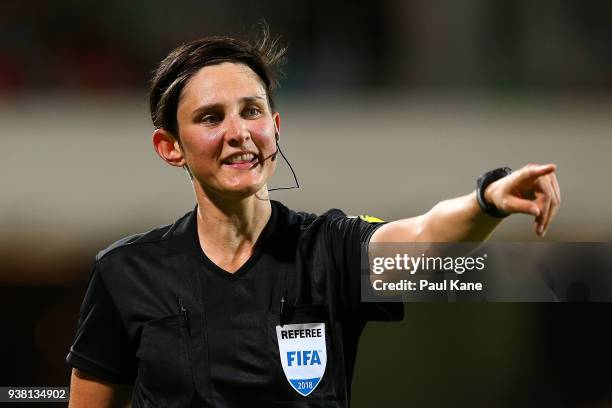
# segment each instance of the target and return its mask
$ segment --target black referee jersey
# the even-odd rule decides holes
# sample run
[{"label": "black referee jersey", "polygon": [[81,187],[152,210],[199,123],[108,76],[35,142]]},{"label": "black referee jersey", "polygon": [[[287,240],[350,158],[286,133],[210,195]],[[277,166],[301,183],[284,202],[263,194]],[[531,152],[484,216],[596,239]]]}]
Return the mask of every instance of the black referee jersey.
[{"label": "black referee jersey", "polygon": [[381,224],[348,217],[341,210],[333,209],[320,216],[290,210],[279,202],[272,201],[272,214],[255,247],[251,258],[234,274],[222,270],[203,253],[198,240],[196,210],[191,211],[171,225],[120,240],[98,254],[82,306],[76,336],[67,358],[69,364],[85,373],[113,383],[134,384],[132,407],[243,407],[247,406],[348,407],[358,339],[367,320],[402,320],[403,303],[360,303],[360,247]]}]

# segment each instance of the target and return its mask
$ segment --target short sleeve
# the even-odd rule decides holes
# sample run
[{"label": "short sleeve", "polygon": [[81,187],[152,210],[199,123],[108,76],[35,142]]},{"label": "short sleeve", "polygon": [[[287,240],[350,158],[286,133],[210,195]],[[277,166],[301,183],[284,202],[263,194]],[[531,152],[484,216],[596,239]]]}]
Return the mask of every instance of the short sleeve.
[{"label": "short sleeve", "polygon": [[99,262],[95,262],[83,303],[81,307],[76,336],[66,360],[69,365],[85,373],[112,383],[129,384],[134,382],[136,369],[135,354],[118,311],[102,278]]},{"label": "short sleeve", "polygon": [[331,220],[329,229],[334,256],[338,268],[342,275],[340,280],[343,291],[347,292],[350,306],[362,321],[401,321],[404,316],[404,305],[400,297],[393,302],[361,302],[361,255],[362,245],[368,245],[371,237],[378,228],[386,223],[370,216],[348,217],[342,213],[342,215],[335,217]]}]

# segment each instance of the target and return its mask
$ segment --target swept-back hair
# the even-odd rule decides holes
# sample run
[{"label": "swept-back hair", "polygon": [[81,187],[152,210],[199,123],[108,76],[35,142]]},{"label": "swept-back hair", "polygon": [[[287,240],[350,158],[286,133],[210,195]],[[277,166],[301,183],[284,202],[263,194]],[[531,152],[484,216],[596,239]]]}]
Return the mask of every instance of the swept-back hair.
[{"label": "swept-back hair", "polygon": [[285,61],[286,47],[279,47],[278,37],[273,38],[264,24],[258,39],[252,42],[224,36],[215,36],[205,37],[179,46],[168,54],[153,73],[150,83],[149,94],[150,115],[155,128],[163,128],[170,132],[175,138],[179,139],[179,132],[177,118],[177,110],[182,90],[194,74],[204,67],[229,62],[244,64],[256,73],[264,85],[271,110],[275,111],[274,92],[278,88],[282,65]]}]

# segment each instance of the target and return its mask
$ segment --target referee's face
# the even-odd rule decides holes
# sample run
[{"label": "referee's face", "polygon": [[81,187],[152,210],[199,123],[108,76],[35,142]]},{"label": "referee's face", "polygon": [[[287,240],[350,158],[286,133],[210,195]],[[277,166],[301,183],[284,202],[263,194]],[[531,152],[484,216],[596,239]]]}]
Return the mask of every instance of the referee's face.
[{"label": "referee's face", "polygon": [[244,197],[254,194],[264,188],[267,180],[274,172],[275,162],[270,159],[276,150],[275,134],[280,125],[280,118],[277,112],[271,112],[265,88],[260,78],[247,65],[232,63],[224,63],[216,65],[204,67],[193,76],[182,91],[177,111],[177,116],[183,157],[195,180],[206,193],[219,194],[223,196]]}]

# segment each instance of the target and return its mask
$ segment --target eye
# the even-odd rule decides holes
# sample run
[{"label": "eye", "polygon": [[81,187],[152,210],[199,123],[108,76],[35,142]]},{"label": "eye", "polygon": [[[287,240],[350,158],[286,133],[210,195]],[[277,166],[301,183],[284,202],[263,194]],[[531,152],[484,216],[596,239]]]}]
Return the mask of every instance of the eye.
[{"label": "eye", "polygon": [[259,107],[251,106],[253,107],[247,107],[243,112],[244,116],[252,118],[259,117],[262,113],[261,109],[257,108]]},{"label": "eye", "polygon": [[218,123],[221,119],[221,116],[217,114],[209,113],[210,114],[206,114],[201,117],[200,122],[208,124]]}]

